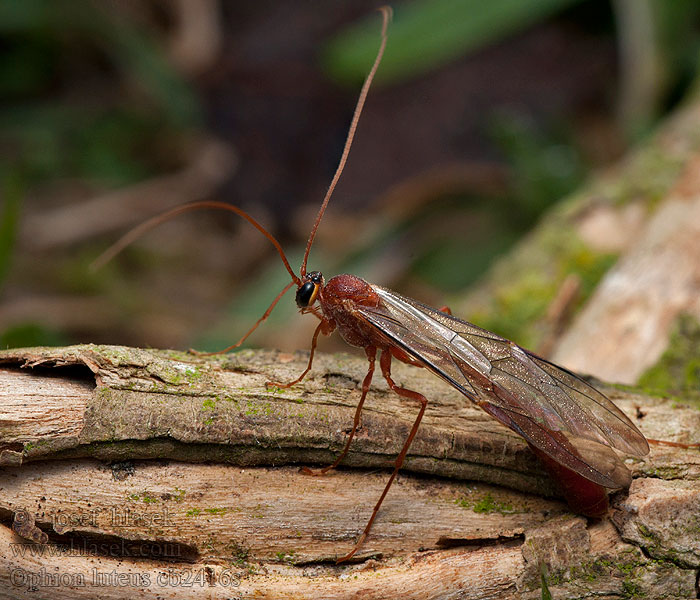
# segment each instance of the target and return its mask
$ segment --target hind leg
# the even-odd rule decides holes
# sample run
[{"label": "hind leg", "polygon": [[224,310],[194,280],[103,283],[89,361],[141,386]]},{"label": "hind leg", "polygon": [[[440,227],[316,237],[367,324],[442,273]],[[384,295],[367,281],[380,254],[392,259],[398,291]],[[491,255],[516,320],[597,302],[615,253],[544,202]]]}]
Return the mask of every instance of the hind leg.
[{"label": "hind leg", "polygon": [[370,531],[379,509],[405,459],[408,450],[415,436],[427,405],[427,399],[420,393],[398,386],[391,377],[391,366],[392,352],[383,349],[380,360],[380,365],[383,375],[389,386],[394,392],[403,397],[418,401],[420,404],[420,410],[414,422],[411,430],[396,460],[394,469],[381,495],[363,532],[351,552],[336,561],[339,563],[345,561],[351,558],[361,546],[367,537]]}]

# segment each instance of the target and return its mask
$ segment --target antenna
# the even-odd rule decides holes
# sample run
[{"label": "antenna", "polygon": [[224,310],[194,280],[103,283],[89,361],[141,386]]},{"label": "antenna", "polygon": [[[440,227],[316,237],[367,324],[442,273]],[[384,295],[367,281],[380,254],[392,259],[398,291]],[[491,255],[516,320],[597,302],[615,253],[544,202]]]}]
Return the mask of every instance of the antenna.
[{"label": "antenna", "polygon": [[149,231],[166,221],[174,217],[184,213],[205,208],[219,209],[233,212],[245,219],[263,234],[273,245],[279,254],[294,283],[299,286],[301,282],[300,278],[293,271],[279,242],[265,228],[246,212],[236,206],[216,201],[198,201],[179,206],[154,217],[142,223],[128,232],[96,258],[90,265],[91,270],[96,270],[107,263],[125,248]]},{"label": "antenna", "polygon": [[318,213],[312,228],[307,244],[300,272],[302,279],[306,274],[306,270],[308,258],[317,230],[333,192],[344,169],[355,134],[359,119],[373,79],[380,63],[386,46],[388,25],[392,17],[393,12],[390,6],[384,6],[379,9],[382,14],[383,20],[381,36],[381,44],[372,67],[362,87],[358,101],[356,105],[340,161]]}]

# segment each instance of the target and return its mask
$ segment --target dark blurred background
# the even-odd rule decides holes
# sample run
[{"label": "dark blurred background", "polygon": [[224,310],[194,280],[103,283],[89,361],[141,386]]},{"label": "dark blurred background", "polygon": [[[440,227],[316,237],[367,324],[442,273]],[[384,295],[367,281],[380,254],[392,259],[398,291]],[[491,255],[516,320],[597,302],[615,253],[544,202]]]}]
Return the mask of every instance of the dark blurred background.
[{"label": "dark blurred background", "polygon": [[[205,212],[188,214],[157,228],[96,273],[88,264],[129,228],[166,209],[193,200],[214,199],[233,203],[249,211],[277,236],[297,269],[311,223],[338,162],[359,89],[378,47],[381,21],[374,2],[229,2],[222,0],[0,0],[0,347],[87,342],[215,350],[235,342],[261,314],[289,278],[268,240],[233,214]],[[365,108],[347,167],[319,231],[309,266],[330,275],[348,271],[436,306],[464,293],[505,252],[533,227],[544,210],[580,185],[591,173],[617,161],[680,101],[698,73],[700,4],[693,0],[396,0],[386,55]],[[249,344],[287,349],[307,348],[316,319],[298,317],[291,292]]]}]

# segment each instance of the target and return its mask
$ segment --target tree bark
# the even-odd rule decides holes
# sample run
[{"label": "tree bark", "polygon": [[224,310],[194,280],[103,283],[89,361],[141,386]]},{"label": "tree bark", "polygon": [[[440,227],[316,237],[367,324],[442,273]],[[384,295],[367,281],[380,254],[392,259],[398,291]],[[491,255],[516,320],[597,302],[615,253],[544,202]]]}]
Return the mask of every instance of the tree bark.
[{"label": "tree bark", "polygon": [[[594,593],[600,597],[694,597],[700,560],[700,451],[653,444],[650,456],[627,461],[635,478],[629,491],[615,493],[610,518],[596,521],[570,514],[523,440],[467,402],[466,398],[424,370],[396,364],[396,382],[425,394],[430,404],[400,476],[383,505],[373,530],[352,564],[335,565],[334,560],[351,549],[367,521],[418,408],[391,393],[378,377],[363,410],[362,426],[341,469],[316,478],[299,473],[298,464],[327,464],[341,451],[352,420],[367,362],[347,355],[320,355],[306,380],[290,389],[267,387],[266,380],[293,380],[305,366],[307,355],[246,351],[224,357],[197,357],[178,352],[89,345],[0,351],[0,521],[0,598],[24,598],[31,588],[55,598],[190,598],[206,593],[213,598],[398,598],[541,598],[543,573],[554,598],[575,598]],[[698,443],[700,412],[663,400],[606,387],[602,388],[650,438]]]}]

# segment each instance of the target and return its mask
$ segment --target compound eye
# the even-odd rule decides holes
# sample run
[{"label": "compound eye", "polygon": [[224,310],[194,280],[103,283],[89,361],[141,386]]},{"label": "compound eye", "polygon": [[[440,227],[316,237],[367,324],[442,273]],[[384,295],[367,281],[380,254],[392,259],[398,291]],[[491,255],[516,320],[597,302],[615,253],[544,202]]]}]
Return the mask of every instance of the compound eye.
[{"label": "compound eye", "polygon": [[318,292],[320,286],[317,283],[309,282],[304,283],[297,291],[296,296],[296,302],[299,308],[305,308],[313,304],[317,298]]}]

